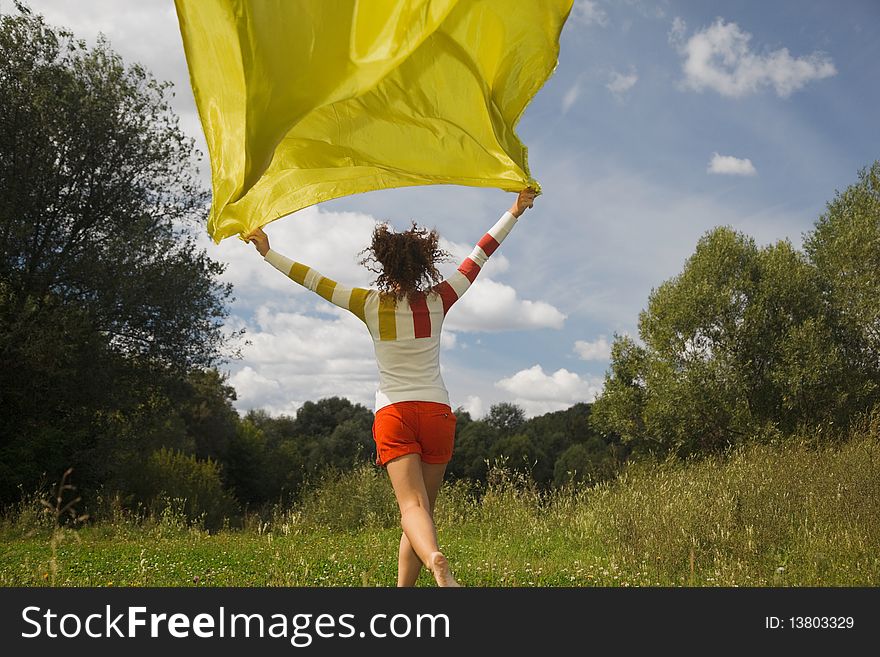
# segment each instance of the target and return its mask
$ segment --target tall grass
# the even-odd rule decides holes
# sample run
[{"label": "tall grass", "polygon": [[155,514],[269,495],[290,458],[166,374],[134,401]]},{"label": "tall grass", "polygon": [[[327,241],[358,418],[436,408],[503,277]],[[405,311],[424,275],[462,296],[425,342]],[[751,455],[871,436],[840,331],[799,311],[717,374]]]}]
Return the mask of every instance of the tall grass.
[{"label": "tall grass", "polygon": [[737,448],[728,455],[681,464],[670,460],[657,464],[637,464],[629,467],[613,485],[592,490],[577,516],[583,531],[601,538],[606,552],[628,568],[658,574],[658,579],[682,584],[761,585],[877,584],[880,577],[880,456],[876,424],[849,442],[816,449],[808,442],[794,441],[784,445],[760,444]]},{"label": "tall grass", "polygon": [[[486,488],[480,491],[465,482],[445,483],[435,513],[440,541],[461,581],[467,585],[537,586],[632,585],[817,586],[878,585],[880,574],[880,415],[875,414],[846,441],[817,447],[814,438],[779,440],[744,445],[722,456],[684,461],[630,462],[616,480],[587,488],[570,487],[542,493],[525,475],[499,467],[492,468]],[[327,475],[312,484],[297,506],[275,508],[269,516],[247,515],[244,528],[210,534],[187,520],[179,505],[166,505],[164,514],[136,517],[116,508],[113,518],[76,530],[83,540],[57,547],[58,584],[105,584],[109,581],[135,585],[359,585],[394,584],[399,531],[397,506],[385,473],[366,463],[352,471]],[[44,584],[50,555],[47,546],[53,524],[35,510],[33,498],[7,513],[0,525],[4,548],[0,569],[0,583],[10,585]]]}]

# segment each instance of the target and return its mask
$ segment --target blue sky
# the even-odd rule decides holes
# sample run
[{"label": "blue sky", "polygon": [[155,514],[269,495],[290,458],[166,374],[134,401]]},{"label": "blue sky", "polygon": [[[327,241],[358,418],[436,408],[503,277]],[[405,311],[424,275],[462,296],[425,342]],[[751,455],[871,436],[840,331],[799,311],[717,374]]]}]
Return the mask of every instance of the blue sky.
[{"label": "blue sky", "polygon": [[[463,405],[479,417],[498,401],[516,402],[532,415],[590,400],[600,391],[613,333],[637,334],[637,319],[653,287],[679,272],[700,236],[716,225],[729,225],[765,243],[787,238],[797,246],[836,191],[856,181],[857,171],[880,156],[880,78],[879,3],[875,0],[831,2],[578,1],[562,35],[559,67],[525,112],[516,132],[529,148],[531,170],[545,191],[489,262],[477,282],[449,316],[442,357],[443,374],[454,405]],[[292,413],[306,400],[338,394],[371,407],[377,378],[370,339],[360,322],[298,288],[261,260],[251,248],[232,238],[215,247],[205,236],[203,244],[213,257],[228,262],[227,279],[235,284],[237,301],[231,306],[230,328],[246,327],[250,341],[243,358],[226,366],[241,411],[260,406],[274,413]],[[411,218],[439,229],[455,256],[463,256],[510,204],[513,194],[476,188],[437,186],[378,191],[331,201],[274,223],[267,229],[274,248],[349,284],[367,284],[371,277],[354,262],[377,220],[404,227]],[[172,2],[124,0],[30,0],[31,8],[91,41],[101,31],[128,62],[138,62],[178,86],[174,104],[183,125],[204,151]]]}]

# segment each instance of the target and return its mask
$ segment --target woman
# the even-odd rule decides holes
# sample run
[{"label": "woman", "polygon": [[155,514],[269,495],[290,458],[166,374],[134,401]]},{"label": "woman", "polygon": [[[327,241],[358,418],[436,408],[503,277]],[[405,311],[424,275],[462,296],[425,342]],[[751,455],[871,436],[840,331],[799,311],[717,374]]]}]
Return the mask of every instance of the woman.
[{"label": "woman", "polygon": [[267,261],[289,277],[329,301],[352,312],[366,324],[373,339],[379,374],[373,435],[377,448],[377,464],[387,469],[399,507],[402,527],[398,558],[398,586],[414,586],[423,565],[430,570],[439,586],[459,586],[438,546],[432,511],[453,449],[456,422],[439,368],[440,334],[445,315],[475,279],[483,265],[511,230],[522,213],[533,205],[536,191],[527,187],[449,278],[442,281],[435,263],[444,256],[436,230],[429,231],[415,227],[402,233],[392,233],[385,224],[377,226],[363,263],[377,275],[377,289],[348,288],[272,250],[266,233],[260,228],[245,237]]}]

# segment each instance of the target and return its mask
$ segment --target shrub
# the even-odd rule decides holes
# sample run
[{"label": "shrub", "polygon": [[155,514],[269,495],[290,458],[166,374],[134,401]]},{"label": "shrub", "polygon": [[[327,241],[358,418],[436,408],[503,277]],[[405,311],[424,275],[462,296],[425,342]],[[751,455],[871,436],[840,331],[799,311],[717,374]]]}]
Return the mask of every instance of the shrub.
[{"label": "shrub", "polygon": [[399,523],[399,514],[394,493],[386,474],[378,468],[368,463],[362,463],[352,470],[343,472],[336,470],[326,471],[314,485],[306,487],[300,503],[302,521],[308,524],[339,531],[357,530],[366,527],[393,527]]},{"label": "shrub", "polygon": [[224,518],[237,513],[237,505],[235,499],[223,489],[220,467],[213,459],[199,460],[194,456],[162,447],[150,455],[141,472],[141,479],[137,485],[137,493],[155,518],[167,518],[170,514],[176,518],[184,518],[190,523],[194,522],[212,531],[222,527]]}]

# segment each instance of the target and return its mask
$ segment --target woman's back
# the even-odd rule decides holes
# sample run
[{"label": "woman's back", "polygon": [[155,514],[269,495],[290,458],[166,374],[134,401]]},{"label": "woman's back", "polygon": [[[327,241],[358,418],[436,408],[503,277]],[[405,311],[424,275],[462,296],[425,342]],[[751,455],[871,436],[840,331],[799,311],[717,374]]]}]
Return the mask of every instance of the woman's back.
[{"label": "woman's back", "polygon": [[449,404],[449,396],[440,372],[439,358],[441,329],[445,315],[443,300],[439,293],[415,294],[410,298],[397,299],[372,290],[365,309],[366,325],[372,335],[379,374],[379,385],[376,395],[376,410],[393,402],[419,400]]}]

